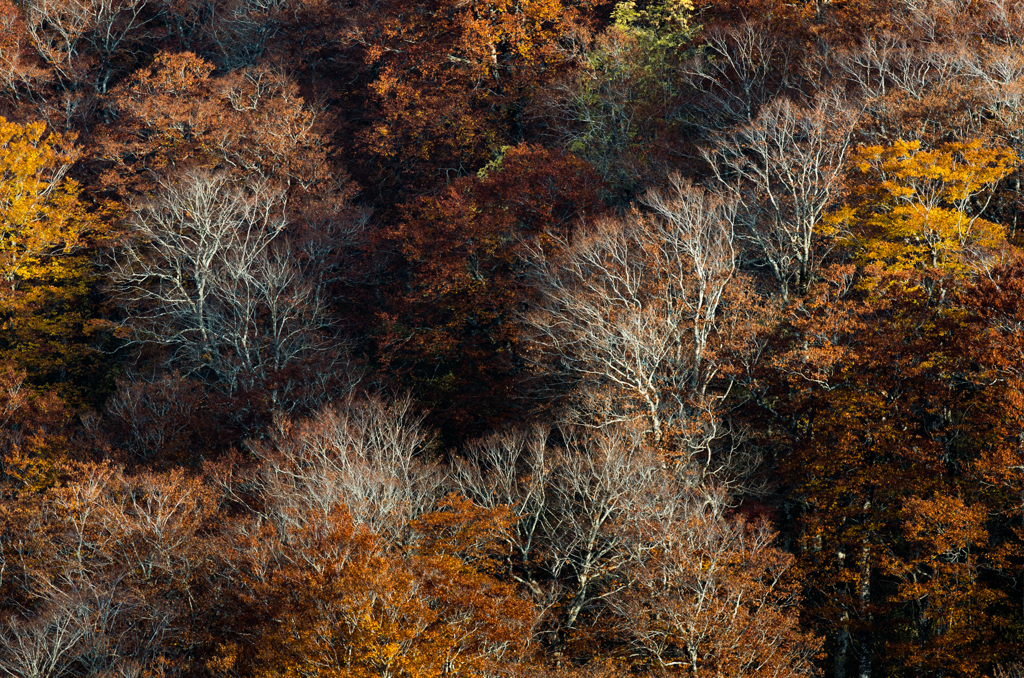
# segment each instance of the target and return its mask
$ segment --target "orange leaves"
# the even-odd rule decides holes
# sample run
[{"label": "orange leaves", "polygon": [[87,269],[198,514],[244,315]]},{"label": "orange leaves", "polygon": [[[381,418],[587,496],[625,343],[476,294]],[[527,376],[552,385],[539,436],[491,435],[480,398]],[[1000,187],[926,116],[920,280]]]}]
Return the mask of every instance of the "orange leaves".
[{"label": "orange leaves", "polygon": [[889,563],[890,573],[900,581],[897,599],[917,607],[919,616],[908,634],[912,639],[903,646],[914,648],[906,654],[908,663],[927,668],[954,666],[964,675],[978,676],[991,651],[998,647],[1001,628],[1006,622],[993,613],[1004,598],[1004,593],[984,583],[982,571],[988,566],[986,555],[989,535],[983,524],[987,521],[987,507],[977,504],[968,507],[960,498],[946,495],[929,499],[911,498],[905,503],[902,514],[904,532],[911,552],[904,561]]},{"label": "orange leaves", "polygon": [[[363,140],[371,153],[385,161],[380,169],[398,173],[404,180],[397,190],[409,191],[408,181],[430,180],[437,167],[445,173],[463,174],[479,168],[503,145],[521,141],[522,109],[540,85],[571,64],[574,54],[564,48],[568,38],[583,31],[592,2],[566,3],[559,0],[474,0],[467,2],[436,0],[417,7],[402,0],[389,2],[375,32],[367,37],[367,59],[377,72],[370,88],[376,123],[363,132]],[[381,175],[382,182],[394,181]]]},{"label": "orange leaves", "polygon": [[423,516],[412,523],[411,527],[419,536],[418,550],[425,556],[454,556],[486,571],[493,571],[498,565],[498,560],[506,550],[502,545],[516,520],[508,506],[489,508],[478,507],[468,498],[453,494],[444,499],[437,510]]},{"label": "orange leaves", "polygon": [[978,505],[967,507],[960,498],[943,496],[930,499],[914,497],[907,500],[903,507],[904,532],[909,541],[927,547],[933,560],[941,559],[955,561],[973,547],[981,546],[987,541],[988,535],[983,525],[986,519],[984,508]]},{"label": "orange leaves", "polygon": [[[103,158],[122,165],[128,155],[133,158],[136,169],[147,168],[160,171],[185,162],[195,154],[194,144],[211,134],[217,123],[216,112],[211,105],[212,93],[209,78],[214,66],[189,53],[159,54],[150,67],[137,72],[111,93],[112,102],[122,115],[117,135],[100,135],[100,147]],[[128,168],[118,167],[121,172]]]},{"label": "orange leaves", "polygon": [[[355,529],[343,508],[326,517],[329,530],[322,538],[338,543],[331,548],[344,554],[315,569],[302,566],[304,558],[286,555],[280,567],[265,584],[256,583],[255,595],[271,604],[261,621],[259,638],[248,647],[249,668],[256,676],[293,675],[354,678],[384,674],[405,678],[428,678],[455,673],[466,676],[483,676],[512,652],[524,649],[532,619],[532,605],[517,596],[512,588],[481,572],[448,548],[466,546],[456,534],[479,533],[474,523],[489,511],[474,508],[468,501],[452,497],[445,505],[453,510],[425,516],[416,524],[419,537],[404,554],[363,529]],[[508,530],[507,516],[504,527],[496,524],[497,536]],[[292,547],[282,543],[283,555]],[[307,548],[319,548],[315,539]]]},{"label": "orange leaves", "polygon": [[137,109],[139,113],[151,118],[158,116],[165,116],[174,112],[169,106],[173,100],[161,97],[173,97],[200,96],[205,93],[209,78],[215,66],[188,52],[170,54],[162,53],[157,56],[149,68],[136,72],[121,91],[128,101],[143,103],[148,99],[150,103],[164,105],[152,108],[144,107]]},{"label": "orange leaves", "polygon": [[108,187],[138,191],[149,186],[147,171],[160,173],[191,167],[226,170],[243,177],[257,179],[309,191],[316,189],[326,197],[336,186],[323,184],[332,178],[345,181],[328,161],[326,143],[323,137],[324,117],[304,102],[295,83],[276,69],[260,66],[242,69],[218,78],[210,77],[215,67],[192,53],[160,53],[151,65],[134,73],[110,93],[110,105],[120,116],[116,124],[105,128],[98,139],[104,160],[115,165],[103,178]]}]

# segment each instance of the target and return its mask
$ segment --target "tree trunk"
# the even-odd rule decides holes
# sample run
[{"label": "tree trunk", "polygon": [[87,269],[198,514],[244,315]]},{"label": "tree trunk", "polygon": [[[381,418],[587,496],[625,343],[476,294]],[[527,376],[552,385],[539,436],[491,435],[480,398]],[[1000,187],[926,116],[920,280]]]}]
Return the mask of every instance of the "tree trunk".
[{"label": "tree trunk", "polygon": [[871,678],[872,670],[873,632],[869,608],[870,602],[870,579],[871,575],[870,552],[870,546],[863,546],[860,565],[860,573],[859,600],[862,616],[867,623],[865,631],[860,641],[859,654],[859,665],[858,678]]},{"label": "tree trunk", "polygon": [[836,644],[834,656],[834,678],[846,678],[846,667],[850,638],[850,634],[847,624],[849,617],[848,613],[844,613],[841,621],[842,625],[840,627],[836,637]]}]

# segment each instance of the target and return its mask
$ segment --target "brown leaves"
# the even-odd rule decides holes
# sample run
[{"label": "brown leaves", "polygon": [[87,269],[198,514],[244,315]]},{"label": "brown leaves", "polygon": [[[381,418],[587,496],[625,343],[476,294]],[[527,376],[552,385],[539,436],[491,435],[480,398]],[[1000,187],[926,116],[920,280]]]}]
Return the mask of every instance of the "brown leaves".
[{"label": "brown leaves", "polygon": [[188,623],[202,594],[204,578],[209,572],[213,525],[210,520],[219,507],[219,494],[203,479],[178,471],[161,474],[145,473],[129,476],[111,465],[82,464],[65,473],[66,483],[29,502],[30,496],[18,502],[23,522],[16,527],[5,520],[0,538],[0,562],[19,564],[12,574],[17,586],[11,604],[22,603],[22,609],[0,609],[0,632],[16,644],[3,645],[5,666],[26,666],[34,655],[39,661],[60,661],[93,671],[146,671],[177,666],[200,640]]},{"label": "brown leaves", "polygon": [[219,78],[210,78],[214,66],[188,52],[175,54],[161,53],[149,68],[142,69],[112,91],[108,102],[119,119],[100,136],[99,145],[104,160],[113,163],[103,181],[111,189],[139,192],[150,186],[150,173],[164,174],[191,167],[230,171],[237,176],[273,182],[305,192],[343,190],[344,174],[330,164],[324,134],[327,117],[310,107],[298,94],[296,84],[275,70],[265,67],[250,67]]}]

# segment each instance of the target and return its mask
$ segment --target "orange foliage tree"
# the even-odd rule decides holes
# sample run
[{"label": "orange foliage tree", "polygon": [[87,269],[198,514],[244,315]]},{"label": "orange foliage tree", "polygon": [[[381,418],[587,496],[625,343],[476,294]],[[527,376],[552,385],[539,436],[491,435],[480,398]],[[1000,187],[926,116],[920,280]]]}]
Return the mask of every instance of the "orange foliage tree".
[{"label": "orange foliage tree", "polygon": [[150,173],[167,174],[190,167],[229,171],[241,176],[270,180],[299,191],[317,191],[326,197],[345,183],[345,175],[332,166],[323,133],[326,117],[305,103],[295,84],[280,72],[261,66],[242,69],[219,78],[211,77],[215,65],[189,52],[173,54],[161,52],[149,66],[135,72],[111,92],[106,105],[117,122],[102,129],[98,139],[102,183],[113,189],[137,191],[149,187]]},{"label": "orange foliage tree", "polygon": [[372,121],[362,133],[363,141],[378,167],[376,181],[403,191],[476,171],[497,154],[502,146],[524,141],[523,109],[540,85],[573,64],[576,46],[584,39],[594,2],[568,3],[561,0],[495,0],[464,2],[433,0],[425,4],[395,0],[384,5],[382,15],[361,33],[368,65],[376,75],[368,86]]},{"label": "orange foliage tree", "polygon": [[1000,441],[1001,398],[978,370],[977,355],[963,349],[960,337],[977,331],[960,320],[961,312],[940,302],[941,294],[912,277],[879,274],[869,293],[855,290],[852,267],[830,270],[831,283],[818,286],[780,332],[775,356],[765,367],[773,374],[756,397],[773,423],[765,443],[775,449],[776,463],[786,488],[785,508],[792,516],[798,557],[812,584],[808,599],[811,617],[828,633],[837,676],[855,667],[861,674],[909,665],[924,673],[980,675],[1010,648],[1005,630],[1013,616],[1004,587],[984,574],[1001,563],[998,547],[992,536],[982,491],[973,469],[988,448]]},{"label": "orange foliage tree", "polygon": [[300,553],[292,554],[252,589],[256,601],[265,601],[257,634],[237,656],[238,667],[255,675],[360,676],[384,674],[409,678],[443,675],[450,672],[468,676],[486,676],[525,650],[532,620],[532,605],[488,573],[491,551],[512,522],[507,510],[485,510],[452,496],[436,513],[425,515],[413,525],[413,547],[403,555],[390,549],[378,536],[353,526],[343,508],[324,517],[326,524],[316,526],[316,538],[299,537],[305,547],[333,554],[312,563]]}]

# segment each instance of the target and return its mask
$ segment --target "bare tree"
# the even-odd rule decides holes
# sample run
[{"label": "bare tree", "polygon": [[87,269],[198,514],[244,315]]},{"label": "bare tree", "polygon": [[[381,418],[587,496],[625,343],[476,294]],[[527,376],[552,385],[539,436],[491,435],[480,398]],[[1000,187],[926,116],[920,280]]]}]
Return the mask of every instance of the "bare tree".
[{"label": "bare tree", "polygon": [[265,50],[268,43],[273,39],[280,29],[280,20],[277,15],[294,4],[286,0],[231,0],[219,4],[216,10],[204,27],[204,36],[213,46],[217,54],[217,61],[228,70],[254,65]]},{"label": "bare tree", "polygon": [[27,588],[38,611],[25,621],[11,622],[0,633],[0,672],[13,676],[62,676],[72,665],[76,675],[118,675],[129,678],[154,670],[162,659],[194,650],[195,637],[188,625],[195,610],[197,575],[208,563],[207,543],[199,535],[209,527],[208,520],[218,506],[213,488],[179,470],[166,474],[146,473],[128,477],[111,465],[83,465],[78,478],[48,494],[39,507],[39,522],[27,528],[23,537],[33,548],[24,566],[31,572]]},{"label": "bare tree", "polygon": [[976,49],[977,34],[971,32],[970,21],[964,20],[963,30],[952,32],[940,30],[932,13],[915,10],[908,17],[908,29],[899,33],[887,32],[866,36],[854,45],[831,51],[821,59],[819,66],[827,75],[820,84],[822,91],[834,86],[849,92],[860,101],[865,114],[859,129],[861,138],[876,143],[889,143],[894,138],[925,140],[954,137],[966,140],[984,134],[980,115],[977,79],[989,49]]},{"label": "bare tree", "polygon": [[124,578],[116,578],[110,581],[99,578],[87,581],[73,594],[80,621],[81,639],[75,651],[75,662],[84,674],[90,676],[117,676],[121,678],[135,678],[156,668],[156,662],[163,654],[171,623],[182,610],[174,610],[159,598],[147,599]]},{"label": "bare tree", "polygon": [[865,36],[859,45],[836,53],[833,64],[838,75],[857,88],[857,94],[864,99],[881,99],[891,94],[921,100],[939,84],[944,84],[961,73],[964,67],[964,61],[956,43],[945,44],[915,41],[892,33]]},{"label": "bare tree", "polygon": [[540,353],[555,363],[552,370],[572,384],[579,398],[577,405],[582,422],[597,426],[642,421],[656,444],[662,444],[670,432],[686,432],[686,453],[704,449],[710,441],[704,439],[694,415],[708,407],[709,387],[722,367],[711,347],[725,295],[736,269],[733,225],[737,203],[692,186],[675,176],[669,197],[653,192],[645,200],[658,217],[652,218],[635,213],[622,220],[604,220],[577,235],[573,242],[559,242],[562,253],[551,259],[538,250],[533,257],[536,286],[541,296],[537,308],[527,319]]},{"label": "bare tree", "polygon": [[691,676],[707,675],[740,677],[753,675],[780,678],[814,675],[813,659],[821,642],[800,632],[796,614],[797,594],[794,582],[783,579],[794,558],[774,548],[774,534],[764,522],[754,525],[726,517],[729,501],[721,491],[704,485],[683,487],[659,499],[662,507],[648,512],[653,538],[632,560],[636,567],[628,573],[628,582],[608,599],[617,621],[637,653],[650,658],[662,667],[683,669]]},{"label": "bare tree", "polygon": [[641,509],[651,505],[650,497],[657,494],[663,478],[659,472],[660,465],[652,451],[644,445],[640,436],[620,427],[595,436],[587,432],[563,431],[566,438],[565,452],[552,486],[553,499],[559,508],[553,531],[548,561],[556,578],[562,571],[571,572],[573,584],[568,596],[564,619],[566,628],[573,628],[580,614],[620,586],[619,573],[634,560],[638,544],[646,542],[645,535],[647,514]]},{"label": "bare tree", "polygon": [[171,362],[185,372],[211,379],[231,394],[259,387],[267,388],[276,407],[288,409],[302,400],[298,380],[288,378],[289,372],[313,367],[351,386],[345,370],[343,344],[331,331],[332,321],[327,308],[324,279],[314,262],[303,267],[286,233],[288,225],[285,195],[265,182],[236,187],[227,176],[195,172],[174,181],[161,181],[156,196],[133,207],[133,237],[120,251],[111,273],[116,289],[129,312],[128,323],[142,340],[162,344],[171,349]]},{"label": "bare tree", "polygon": [[987,9],[986,15],[989,20],[985,32],[987,37],[994,43],[1002,45],[1018,47],[1024,45],[1024,5],[1018,0],[989,0],[984,4]]},{"label": "bare tree", "polygon": [[9,619],[0,626],[0,674],[15,678],[60,678],[75,658],[75,650],[83,634],[78,611],[71,600],[61,596],[48,602],[37,616],[29,620]]},{"label": "bare tree", "polygon": [[101,447],[113,444],[119,454],[132,462],[182,458],[197,447],[204,431],[199,424],[208,405],[202,391],[195,388],[195,384],[174,373],[149,380],[132,378],[118,380],[116,390],[107,401],[102,422],[98,416],[88,420],[88,430]]},{"label": "bare tree", "polygon": [[25,14],[29,33],[36,49],[44,60],[51,65],[68,88],[73,89],[93,69],[91,84],[98,93],[105,93],[115,72],[120,52],[139,39],[139,32],[152,17],[147,11],[150,0],[31,0],[25,3]]},{"label": "bare tree", "polygon": [[1013,664],[997,666],[994,673],[995,678],[1019,678],[1024,675],[1024,664],[1016,663]]},{"label": "bare tree", "polygon": [[449,472],[450,482],[461,492],[478,504],[488,508],[507,506],[520,518],[513,527],[515,536],[511,545],[519,566],[511,568],[516,581],[528,588],[535,601],[546,611],[560,599],[563,590],[553,581],[545,578],[533,568],[539,565],[553,528],[551,521],[554,515],[552,510],[551,483],[559,457],[558,452],[549,448],[548,442],[551,432],[548,426],[539,425],[529,430],[516,430],[502,434],[495,434],[470,444],[465,451],[465,456],[456,460]]},{"label": "bare tree", "polygon": [[[595,607],[622,584],[620,575],[643,550],[650,508],[659,505],[654,496],[663,494],[664,474],[660,463],[639,432],[620,426],[600,430],[564,428],[559,431],[565,445],[549,445],[549,431],[544,428],[493,436],[469,446],[467,457],[455,466],[450,477],[458,488],[477,503],[491,507],[508,505],[519,517],[512,546],[515,553],[514,576],[529,589],[540,609],[547,611],[548,631],[559,635],[575,627],[581,613]],[[558,615],[550,615],[557,605]]]},{"label": "bare tree", "polygon": [[792,290],[801,295],[811,282],[821,261],[831,248],[832,236],[822,232],[824,218],[840,193],[844,163],[859,113],[836,97],[821,97],[811,109],[780,97],[764,108],[753,122],[721,137],[705,154],[721,187],[732,193],[741,206],[739,213],[743,226],[739,237],[750,245],[757,260],[769,269],[777,281],[783,300],[787,300]]},{"label": "bare tree", "polygon": [[390,403],[377,399],[361,401],[352,400],[327,407],[310,420],[294,426],[281,419],[277,431],[266,441],[251,441],[250,450],[264,462],[258,483],[266,504],[266,517],[281,531],[288,533],[312,521],[321,521],[340,506],[346,508],[356,526],[364,526],[395,544],[401,543],[408,537],[407,528],[412,520],[434,507],[440,496],[441,476],[437,468],[421,459],[420,454],[431,439],[422,424],[422,417],[414,413],[411,399],[407,397]]},{"label": "bare tree", "polygon": [[815,642],[799,633],[794,612],[795,588],[781,579],[794,559],[773,548],[774,536],[764,522],[753,526],[726,516],[731,506],[729,492],[688,464],[665,464],[637,431],[619,426],[602,429],[561,428],[555,435],[544,427],[492,436],[471,445],[450,473],[455,486],[481,506],[509,506],[520,519],[512,536],[510,571],[531,593],[542,611],[543,631],[560,636],[575,626],[584,612],[615,614],[635,650],[666,667],[687,666],[696,674],[697,666],[717,662],[722,671],[738,677],[760,665],[793,669],[764,675],[800,675],[809,671]]},{"label": "bare tree", "polygon": [[693,89],[694,95],[690,107],[698,112],[697,124],[705,135],[738,124],[744,124],[754,119],[763,105],[792,86],[791,77],[794,59],[789,47],[782,42],[777,31],[753,21],[745,21],[737,26],[709,30],[703,35],[704,49],[696,54],[681,71],[682,78]]},{"label": "bare tree", "polygon": [[642,202],[662,219],[642,235],[647,250],[656,252],[654,265],[671,281],[692,280],[690,285],[675,283],[679,287],[668,292],[667,300],[687,318],[687,332],[692,334],[691,342],[679,342],[679,350],[688,344],[691,356],[674,355],[674,361],[681,364],[690,359],[690,388],[703,394],[707,387],[709,375],[705,367],[711,337],[716,327],[717,315],[727,287],[736,271],[735,234],[733,224],[736,218],[736,204],[697,189],[676,173],[669,177],[669,197],[658,191],[651,191]]}]

